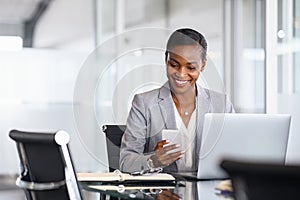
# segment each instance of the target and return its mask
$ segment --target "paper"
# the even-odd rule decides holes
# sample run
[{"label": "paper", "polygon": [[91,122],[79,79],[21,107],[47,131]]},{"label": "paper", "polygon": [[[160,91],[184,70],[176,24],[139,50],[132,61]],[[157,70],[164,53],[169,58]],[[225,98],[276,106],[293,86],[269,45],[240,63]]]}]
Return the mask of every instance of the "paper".
[{"label": "paper", "polygon": [[221,181],[216,187],[217,190],[228,191],[232,192],[233,191],[231,181],[229,180],[223,180],[225,181]]}]

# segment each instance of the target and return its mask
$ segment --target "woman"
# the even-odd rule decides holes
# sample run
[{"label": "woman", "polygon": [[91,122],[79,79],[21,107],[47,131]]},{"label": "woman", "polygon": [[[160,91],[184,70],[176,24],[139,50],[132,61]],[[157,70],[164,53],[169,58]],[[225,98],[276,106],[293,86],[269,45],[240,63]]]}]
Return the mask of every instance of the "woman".
[{"label": "woman", "polygon": [[[200,148],[204,114],[210,112],[235,112],[232,105],[225,94],[218,93],[201,87],[196,82],[200,74],[204,69],[206,64],[207,44],[206,40],[203,35],[192,29],[178,29],[172,33],[167,43],[167,49],[165,55],[165,59],[168,81],[160,88],[140,94],[135,95],[127,121],[126,128],[122,141],[120,155],[120,169],[125,172],[131,172],[162,167],[166,172],[175,171],[197,171],[198,165],[198,154]],[[182,139],[181,144],[168,144],[169,140],[162,140],[162,131],[165,129],[174,129],[178,131]]]}]

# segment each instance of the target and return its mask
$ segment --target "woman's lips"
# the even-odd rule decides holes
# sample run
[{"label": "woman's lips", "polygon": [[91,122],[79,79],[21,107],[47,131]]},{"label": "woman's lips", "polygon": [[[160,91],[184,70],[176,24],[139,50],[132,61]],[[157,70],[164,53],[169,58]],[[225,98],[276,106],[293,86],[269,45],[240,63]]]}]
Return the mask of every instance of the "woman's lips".
[{"label": "woman's lips", "polygon": [[189,82],[186,80],[179,80],[175,79],[175,81],[176,85],[183,86],[187,83]]}]

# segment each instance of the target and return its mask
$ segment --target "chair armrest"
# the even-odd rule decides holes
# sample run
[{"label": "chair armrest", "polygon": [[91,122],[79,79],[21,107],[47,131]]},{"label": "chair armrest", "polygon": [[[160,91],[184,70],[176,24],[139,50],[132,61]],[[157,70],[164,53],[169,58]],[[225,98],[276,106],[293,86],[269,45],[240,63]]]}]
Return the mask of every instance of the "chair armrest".
[{"label": "chair armrest", "polygon": [[64,180],[56,182],[49,182],[45,183],[31,182],[22,180],[22,177],[18,177],[16,181],[16,185],[21,188],[23,189],[34,190],[51,190],[59,188],[67,183],[66,182],[65,180]]}]

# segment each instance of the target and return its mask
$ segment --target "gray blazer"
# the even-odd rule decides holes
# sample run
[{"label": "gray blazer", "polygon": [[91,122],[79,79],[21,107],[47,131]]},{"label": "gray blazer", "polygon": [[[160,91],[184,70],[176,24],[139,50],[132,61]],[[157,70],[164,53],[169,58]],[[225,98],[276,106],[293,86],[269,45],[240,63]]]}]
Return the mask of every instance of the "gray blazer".
[{"label": "gray blazer", "polygon": [[[157,143],[162,140],[162,136],[161,131],[164,129],[177,129],[175,117],[175,112],[168,82],[160,88],[140,94],[135,95],[132,103],[132,107],[129,113],[127,120],[126,129],[122,139],[120,154],[120,170],[126,172],[140,171],[148,168],[147,163],[148,157],[152,154]],[[234,112],[234,108],[226,95],[209,90],[196,85],[197,91],[197,115],[196,122],[197,125],[196,130],[196,152],[200,151],[201,138],[204,118],[205,113],[223,113]],[[177,171],[176,162],[164,168],[164,171]],[[196,157],[196,163],[198,163],[198,154]]]}]

